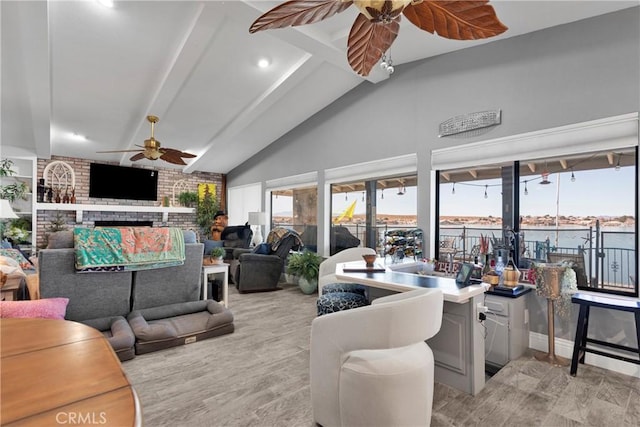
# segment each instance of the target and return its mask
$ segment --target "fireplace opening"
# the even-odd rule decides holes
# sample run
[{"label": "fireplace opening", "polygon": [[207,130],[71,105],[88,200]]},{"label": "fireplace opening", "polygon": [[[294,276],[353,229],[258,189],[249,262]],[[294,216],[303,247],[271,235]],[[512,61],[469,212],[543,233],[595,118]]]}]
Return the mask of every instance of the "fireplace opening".
[{"label": "fireplace opening", "polygon": [[153,227],[153,221],[141,221],[119,220],[102,220],[94,222],[94,226],[99,227]]}]

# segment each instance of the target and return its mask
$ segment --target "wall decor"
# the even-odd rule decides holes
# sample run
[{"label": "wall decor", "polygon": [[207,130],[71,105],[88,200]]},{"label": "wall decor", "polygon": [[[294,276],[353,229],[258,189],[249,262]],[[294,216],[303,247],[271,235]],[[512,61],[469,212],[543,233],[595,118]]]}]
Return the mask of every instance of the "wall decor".
[{"label": "wall decor", "polygon": [[439,124],[439,137],[448,136],[485,128],[497,125],[501,123],[501,109],[492,110],[470,113],[453,117]]},{"label": "wall decor", "polygon": [[72,167],[67,162],[56,160],[51,162],[45,167],[43,172],[44,184],[45,189],[48,193],[46,201],[50,203],[54,201],[57,203],[65,202],[63,203],[70,203],[71,201],[70,193],[72,193],[74,202],[75,204],[75,173]]}]

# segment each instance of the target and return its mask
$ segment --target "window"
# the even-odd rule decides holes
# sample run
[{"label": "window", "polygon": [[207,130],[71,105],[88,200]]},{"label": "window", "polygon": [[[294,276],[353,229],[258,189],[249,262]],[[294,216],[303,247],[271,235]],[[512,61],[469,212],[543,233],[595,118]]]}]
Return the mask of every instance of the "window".
[{"label": "window", "polygon": [[579,288],[626,295],[638,296],[637,273],[637,147],[534,159],[522,159],[516,162],[442,171],[438,172],[438,240],[441,246],[448,239],[454,239],[458,243],[455,255],[457,259],[470,259],[479,244],[481,235],[488,235],[492,242],[491,255],[497,257],[501,247],[517,262],[520,268],[527,268],[531,262],[557,262],[568,259],[574,262]]},{"label": "window", "polygon": [[502,181],[500,177],[501,167],[497,165],[491,168],[486,168],[481,171],[474,169],[444,172],[440,173],[439,202],[437,208],[439,212],[438,230],[439,242],[436,249],[436,257],[441,261],[450,261],[446,258],[451,254],[457,259],[471,261],[480,254],[480,236],[502,236]]},{"label": "window", "polygon": [[346,248],[356,246],[365,246],[373,248],[381,255],[385,254],[384,246],[386,233],[390,230],[415,228],[417,224],[417,175],[413,174],[393,177],[375,178],[350,182],[335,183],[331,185],[331,255]]},{"label": "window", "polygon": [[292,229],[299,233],[304,243],[306,249],[317,252],[317,211],[318,207],[317,194],[317,186],[303,186],[291,188],[274,190],[270,191],[271,197],[271,228],[276,227],[284,227]]}]

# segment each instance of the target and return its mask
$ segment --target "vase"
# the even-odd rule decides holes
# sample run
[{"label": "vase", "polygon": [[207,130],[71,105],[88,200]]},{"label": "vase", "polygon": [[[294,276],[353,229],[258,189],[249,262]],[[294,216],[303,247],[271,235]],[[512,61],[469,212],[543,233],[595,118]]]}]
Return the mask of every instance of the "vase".
[{"label": "vase", "polygon": [[285,277],[286,283],[297,285],[299,280],[298,276],[291,274],[285,273]]},{"label": "vase", "polygon": [[312,294],[317,291],[318,284],[316,279],[309,280],[303,277],[300,277],[298,281],[298,285],[303,293],[308,295]]}]

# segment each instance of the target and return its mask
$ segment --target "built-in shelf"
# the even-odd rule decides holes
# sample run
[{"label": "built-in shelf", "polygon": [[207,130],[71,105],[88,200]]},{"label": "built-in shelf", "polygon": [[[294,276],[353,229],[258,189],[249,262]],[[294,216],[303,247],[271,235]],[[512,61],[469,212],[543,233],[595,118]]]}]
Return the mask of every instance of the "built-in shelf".
[{"label": "built-in shelf", "polygon": [[167,222],[169,213],[194,213],[196,208],[180,207],[146,206],[120,205],[90,204],[49,203],[37,203],[36,207],[38,211],[43,210],[72,211],[76,211],[76,222],[81,223],[83,219],[83,211],[90,211],[117,212],[135,212],[158,213],[162,213],[162,221]]}]

